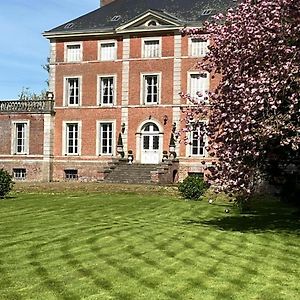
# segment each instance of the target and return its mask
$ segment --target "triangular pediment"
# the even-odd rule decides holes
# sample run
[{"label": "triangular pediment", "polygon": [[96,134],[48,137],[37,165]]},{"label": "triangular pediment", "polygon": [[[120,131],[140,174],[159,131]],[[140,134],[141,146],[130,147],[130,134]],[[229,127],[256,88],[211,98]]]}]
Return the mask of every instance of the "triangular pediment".
[{"label": "triangular pediment", "polygon": [[116,29],[117,32],[124,31],[131,31],[146,30],[144,29],[151,30],[158,30],[166,28],[170,28],[179,27],[183,26],[182,22],[178,19],[168,14],[161,12],[150,10],[149,10],[144,13],[130,20]]}]

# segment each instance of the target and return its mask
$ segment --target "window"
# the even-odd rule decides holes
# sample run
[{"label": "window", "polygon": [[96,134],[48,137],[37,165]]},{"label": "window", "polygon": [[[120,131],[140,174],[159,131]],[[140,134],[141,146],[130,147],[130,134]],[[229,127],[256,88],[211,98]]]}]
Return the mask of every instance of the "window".
[{"label": "window", "polygon": [[161,56],[161,52],[160,41],[159,39],[147,39],[143,41],[143,57],[148,58],[152,58],[159,57]]},{"label": "window", "polygon": [[64,170],[65,176],[65,180],[78,180],[78,170],[76,169],[66,169],[68,170]]},{"label": "window", "polygon": [[120,20],[121,18],[121,16],[120,15],[116,15],[112,17],[111,20],[111,21],[116,22]]},{"label": "window", "polygon": [[158,24],[156,20],[149,20],[146,24],[146,26],[157,26]]},{"label": "window", "polygon": [[191,147],[191,155],[194,156],[204,156],[206,155],[205,148],[206,139],[202,126],[203,123],[200,123],[199,127],[195,130],[191,132],[191,139],[190,143]]},{"label": "window", "polygon": [[65,153],[67,155],[79,155],[79,124],[77,123],[66,123],[66,131],[65,129],[66,137],[66,141],[65,146],[66,144]]},{"label": "window", "polygon": [[143,75],[143,103],[146,104],[157,104],[159,101],[159,92],[160,94],[159,87],[159,75]]},{"label": "window", "polygon": [[13,153],[16,154],[28,154],[29,152],[29,122],[27,121],[25,122],[17,122],[13,123]]},{"label": "window", "polygon": [[109,76],[105,77],[99,77],[100,95],[99,93],[100,99],[99,104],[104,106],[107,105],[113,105],[115,102],[115,80],[114,76]]},{"label": "window", "polygon": [[203,57],[207,54],[208,50],[209,43],[208,40],[204,40],[199,38],[193,38],[191,39],[190,40],[190,56],[197,57]]},{"label": "window", "polygon": [[212,14],[213,10],[214,9],[204,9],[202,13],[203,16],[206,16]]},{"label": "window", "polygon": [[189,92],[190,96],[198,100],[202,100],[207,101],[208,99],[207,92],[209,89],[209,78],[208,73],[190,73],[189,76]]},{"label": "window", "polygon": [[81,82],[80,78],[76,77],[72,78],[66,78],[65,81],[65,102],[67,106],[77,106],[80,104],[81,94]]},{"label": "window", "polygon": [[114,41],[110,42],[101,42],[100,45],[100,60],[103,61],[111,61],[116,59],[116,42]]},{"label": "window", "polygon": [[99,123],[99,154],[102,155],[113,155],[113,123],[111,122],[103,122]]},{"label": "window", "polygon": [[14,168],[13,171],[13,178],[16,180],[25,180],[26,178],[26,169],[24,168]]},{"label": "window", "polygon": [[66,61],[69,62],[78,62],[82,60],[82,53],[81,44],[67,44],[66,47]]}]

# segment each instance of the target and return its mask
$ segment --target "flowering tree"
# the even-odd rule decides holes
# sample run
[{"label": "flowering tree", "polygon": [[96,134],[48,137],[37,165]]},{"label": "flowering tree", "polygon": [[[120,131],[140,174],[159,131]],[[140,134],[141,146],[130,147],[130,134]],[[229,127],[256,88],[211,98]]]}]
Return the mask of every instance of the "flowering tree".
[{"label": "flowering tree", "polygon": [[[204,101],[200,102],[187,96],[193,103],[186,113],[186,120],[187,130],[191,130],[196,126],[202,126],[209,139],[208,151],[211,156],[217,158],[214,166],[209,168],[211,172],[209,179],[211,183],[228,192],[232,192],[247,198],[254,190],[262,174],[274,176],[274,170],[286,169],[292,162],[294,167],[299,167],[300,123],[300,4],[299,0],[245,0],[234,9],[229,9],[226,15],[217,15],[212,22],[208,23],[201,29],[185,29],[184,34],[206,39],[207,32],[213,42],[206,57],[198,65],[199,69],[209,71],[213,78],[217,73],[222,75],[219,85],[215,91],[207,93],[209,100],[209,105]],[[209,121],[206,126],[196,121],[206,117]]]}]

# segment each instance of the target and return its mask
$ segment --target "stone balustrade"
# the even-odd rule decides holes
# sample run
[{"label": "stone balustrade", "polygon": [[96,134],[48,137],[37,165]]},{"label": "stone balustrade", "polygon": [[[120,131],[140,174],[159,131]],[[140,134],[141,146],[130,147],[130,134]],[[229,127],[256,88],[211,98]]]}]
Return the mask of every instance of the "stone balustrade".
[{"label": "stone balustrade", "polygon": [[4,101],[0,101],[0,113],[53,113],[54,111],[54,101],[52,100],[6,100]]}]

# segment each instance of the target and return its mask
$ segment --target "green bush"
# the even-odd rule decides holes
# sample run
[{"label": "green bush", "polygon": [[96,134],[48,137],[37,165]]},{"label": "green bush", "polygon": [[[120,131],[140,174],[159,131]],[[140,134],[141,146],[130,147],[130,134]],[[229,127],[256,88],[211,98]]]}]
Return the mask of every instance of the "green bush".
[{"label": "green bush", "polygon": [[13,185],[12,177],[6,170],[2,169],[0,169],[0,198],[4,198],[11,190]]},{"label": "green bush", "polygon": [[209,186],[207,182],[205,182],[203,178],[198,176],[193,176],[193,175],[185,178],[182,183],[179,183],[178,189],[182,196],[187,199],[191,199],[196,200],[200,198],[208,188]]}]

